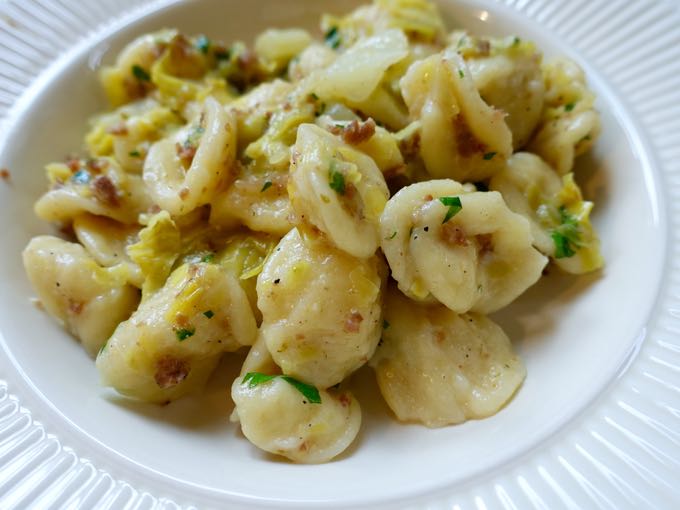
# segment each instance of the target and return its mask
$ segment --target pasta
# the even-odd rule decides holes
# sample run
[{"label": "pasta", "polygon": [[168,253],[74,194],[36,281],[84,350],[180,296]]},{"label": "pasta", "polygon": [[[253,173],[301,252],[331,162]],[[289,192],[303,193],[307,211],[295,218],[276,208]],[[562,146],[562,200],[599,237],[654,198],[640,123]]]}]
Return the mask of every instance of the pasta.
[{"label": "pasta", "polygon": [[22,254],[26,273],[45,310],[77,338],[94,361],[103,384],[124,397],[162,405],[202,390],[224,356],[248,350],[239,375],[231,384],[232,421],[256,448],[301,463],[325,463],[347,450],[361,430],[361,406],[352,393],[352,374],[365,367],[374,372],[380,392],[397,420],[439,427],[490,417],[507,406],[524,381],[526,370],[506,333],[486,315],[510,305],[552,268],[576,275],[598,270],[604,263],[591,213],[594,205],[579,189],[578,157],[593,147],[601,129],[594,96],[579,65],[565,57],[544,61],[538,47],[519,36],[483,37],[459,27],[448,33],[436,5],[426,0],[376,0],[343,16],[322,16],[322,41],[300,27],[271,28],[256,36],[252,48],[238,40],[228,45],[203,35],[187,36],[174,29],[147,34],[131,42],[99,76],[111,109],[94,116],[85,138],[84,152],[46,166],[48,189],[35,203],[35,214],[58,227],[61,234],[33,237]]}]

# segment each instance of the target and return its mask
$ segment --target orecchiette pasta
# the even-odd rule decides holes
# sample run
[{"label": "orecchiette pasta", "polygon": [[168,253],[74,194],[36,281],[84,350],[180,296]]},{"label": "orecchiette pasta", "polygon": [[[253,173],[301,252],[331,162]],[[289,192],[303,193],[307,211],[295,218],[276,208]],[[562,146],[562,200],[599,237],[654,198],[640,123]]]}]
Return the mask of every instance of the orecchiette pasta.
[{"label": "orecchiette pasta", "polygon": [[108,158],[87,159],[70,159],[66,164],[54,163],[48,166],[47,171],[52,188],[35,203],[35,211],[38,216],[47,221],[63,223],[70,223],[78,215],[88,213],[107,217],[126,224],[136,224],[139,215],[145,212],[152,206],[152,202],[146,192],[139,176],[125,173],[114,159]]},{"label": "orecchiette pasta", "polygon": [[236,411],[243,433],[253,444],[266,451],[286,457],[297,462],[312,463],[319,463],[328,461],[346,449],[352,442],[358,433],[361,422],[361,413],[359,405],[355,398],[348,391],[320,390],[320,403],[311,403],[291,384],[280,378],[276,378],[252,388],[240,377],[234,381],[231,394],[236,406]]},{"label": "orecchiette pasta", "polygon": [[513,351],[509,339],[499,327],[485,316],[473,313],[459,315],[442,306],[421,306],[409,301],[395,289],[387,291],[385,319],[388,325],[383,334],[383,339],[370,363],[376,373],[381,392],[392,410],[400,420],[421,422],[431,428],[464,421],[471,418],[482,418],[495,414],[515,393],[525,377],[526,371],[520,359]]},{"label": "orecchiette pasta", "polygon": [[202,388],[224,355],[249,348],[230,394],[235,406],[230,419],[257,448],[300,463],[324,463],[346,450],[360,431],[361,410],[351,391],[353,374],[363,365],[372,365],[384,398],[398,419],[437,427],[497,413],[521,386],[526,371],[503,331],[484,315],[507,306],[542,276],[548,261],[569,273],[579,274],[602,267],[598,238],[589,217],[594,204],[584,199],[572,172],[576,157],[591,148],[601,126],[583,71],[568,58],[545,62],[534,44],[517,36],[494,38],[467,33],[461,26],[448,35],[436,5],[428,0],[375,0],[343,16],[323,16],[321,41],[299,28],[267,29],[250,46],[164,30],[136,38],[99,75],[112,109],[94,117],[85,139],[84,153],[47,166],[49,189],[34,205],[38,216],[57,225],[70,242],[50,236],[34,237],[22,255],[26,272],[45,309],[68,329],[94,357],[103,383],[123,396],[151,403],[167,403]]},{"label": "orecchiette pasta", "polygon": [[224,109],[214,98],[207,98],[204,103],[204,109],[198,122],[151,146],[144,164],[144,181],[150,195],[157,204],[174,215],[187,214],[199,206],[209,203],[233,164],[236,151],[236,119],[232,112]]},{"label": "orecchiette pasta", "polygon": [[546,98],[541,122],[536,133],[528,146],[528,150],[539,155],[562,176],[572,171],[575,157],[584,153],[591,148],[601,129],[599,114],[594,108],[595,95],[587,88],[583,71],[576,63],[566,58],[559,58],[546,63],[544,67],[544,77],[546,84]]},{"label": "orecchiette pasta", "polygon": [[298,130],[297,141],[293,151],[288,188],[292,206],[301,221],[309,223],[320,230],[339,248],[357,257],[371,257],[379,246],[379,218],[390,194],[382,174],[372,159],[324,130],[312,124],[302,124]]},{"label": "orecchiette pasta", "polygon": [[511,157],[506,168],[490,180],[490,188],[501,192],[509,207],[529,220],[535,246],[543,253],[553,258],[556,265],[567,272],[579,274],[595,270],[601,267],[603,263],[599,250],[599,240],[590,223],[589,216],[593,204],[582,199],[581,191],[575,183],[572,174],[561,177],[537,156],[531,153],[519,152]]},{"label": "orecchiette pasta", "polygon": [[30,280],[39,297],[41,303],[50,314],[60,320],[69,331],[81,341],[88,354],[94,356],[119,324],[131,315],[139,303],[139,291],[127,283],[127,269],[119,265],[108,268],[101,267],[86,252],[81,245],[67,242],[51,236],[40,236],[33,239],[23,252],[23,262]]},{"label": "orecchiette pasta", "polygon": [[506,306],[540,278],[547,259],[532,247],[532,238],[527,220],[508,209],[498,192],[466,192],[464,187],[455,181],[435,180],[409,186],[399,191],[388,203],[381,218],[382,247],[401,290],[414,298],[422,300],[431,295],[455,312],[462,313],[470,310],[481,313],[489,313]]},{"label": "orecchiette pasta", "polygon": [[379,258],[357,259],[321,242],[306,242],[295,228],[284,237],[266,262],[257,284],[258,306],[263,316],[261,330],[271,355],[284,373],[323,389],[335,385],[369,360],[380,338],[381,326],[381,289],[385,272]]},{"label": "orecchiette pasta", "polygon": [[458,53],[448,48],[445,52],[414,62],[401,80],[402,93],[412,118],[420,121],[419,149],[427,171],[435,178],[449,177],[459,181],[482,180],[491,176],[503,166],[505,161],[512,153],[512,135],[504,120],[504,113],[489,106],[481,98],[467,64]]},{"label": "orecchiette pasta", "polygon": [[223,352],[232,351],[254,342],[257,329],[255,320],[246,295],[235,276],[218,265],[209,263],[183,264],[176,269],[162,288],[143,301],[130,319],[120,324],[97,357],[97,367],[105,385],[113,386],[120,393],[151,402],[164,402],[176,399],[199,387],[206,381]]},{"label": "orecchiette pasta", "polygon": [[452,34],[451,41],[456,50],[463,56],[480,95],[486,103],[506,113],[505,121],[512,133],[514,150],[523,147],[529,140],[540,120],[544,101],[544,84],[541,66],[541,55],[536,50],[534,45],[517,37],[510,37],[503,39],[492,39],[476,38],[464,32]]}]

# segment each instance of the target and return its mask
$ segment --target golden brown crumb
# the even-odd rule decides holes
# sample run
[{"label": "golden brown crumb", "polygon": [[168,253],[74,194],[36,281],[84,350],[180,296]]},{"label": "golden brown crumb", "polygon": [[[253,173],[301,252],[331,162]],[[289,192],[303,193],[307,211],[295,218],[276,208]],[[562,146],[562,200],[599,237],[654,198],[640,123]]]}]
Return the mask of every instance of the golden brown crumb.
[{"label": "golden brown crumb", "polygon": [[363,320],[363,316],[356,310],[352,310],[350,314],[346,318],[344,326],[344,331],[348,333],[357,333],[360,329],[360,325]]},{"label": "golden brown crumb", "polygon": [[369,119],[361,123],[355,119],[342,130],[342,137],[345,142],[352,145],[357,145],[371,138],[375,132],[376,125],[372,118]]},{"label": "golden brown crumb", "polygon": [[190,366],[188,361],[175,358],[171,356],[163,356],[156,361],[156,372],[154,376],[155,381],[159,388],[164,389],[175,386],[184,380],[188,375],[190,371]]},{"label": "golden brown crumb", "polygon": [[456,225],[452,223],[447,223],[441,226],[441,239],[445,242],[450,245],[459,246],[468,246],[469,242],[467,237],[463,229]]},{"label": "golden brown crumb", "polygon": [[95,198],[103,204],[113,207],[118,207],[120,204],[116,188],[112,181],[106,175],[100,175],[92,181],[91,187]]}]

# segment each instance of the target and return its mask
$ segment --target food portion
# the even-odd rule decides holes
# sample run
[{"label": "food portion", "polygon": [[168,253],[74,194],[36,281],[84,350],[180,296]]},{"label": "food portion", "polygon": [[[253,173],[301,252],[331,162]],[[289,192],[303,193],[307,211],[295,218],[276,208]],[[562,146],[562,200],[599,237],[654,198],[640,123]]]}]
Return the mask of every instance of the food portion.
[{"label": "food portion", "polygon": [[426,0],[376,0],[341,17],[323,16],[321,38],[301,28],[274,27],[255,37],[253,46],[164,30],[134,39],[99,76],[111,109],[93,118],[82,152],[47,166],[48,191],[34,205],[37,216],[58,226],[62,237],[40,236],[30,241],[23,255],[25,270],[45,310],[63,325],[96,361],[102,384],[131,399],[164,404],[201,390],[226,355],[249,350],[230,391],[235,407],[231,417],[249,441],[262,450],[303,464],[329,461],[346,450],[361,430],[361,409],[350,390],[352,374],[364,366],[372,367],[382,394],[397,420],[438,427],[489,417],[510,404],[527,373],[507,334],[486,315],[510,305],[552,268],[576,275],[602,268],[601,244],[589,216],[594,206],[579,189],[578,156],[592,148],[601,128],[594,97],[578,64],[562,57],[544,63],[540,49],[519,34],[489,39],[454,26],[448,33],[436,6]]}]

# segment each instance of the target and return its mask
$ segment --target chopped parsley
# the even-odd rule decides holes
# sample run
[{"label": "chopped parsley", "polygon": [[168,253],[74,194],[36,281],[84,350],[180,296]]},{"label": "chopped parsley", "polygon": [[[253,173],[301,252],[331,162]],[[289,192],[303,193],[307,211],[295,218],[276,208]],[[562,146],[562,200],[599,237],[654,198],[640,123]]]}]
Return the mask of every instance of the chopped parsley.
[{"label": "chopped parsley", "polygon": [[210,253],[205,255],[200,259],[202,263],[203,262],[208,263],[213,262],[215,255],[214,253]]},{"label": "chopped parsley", "polygon": [[260,192],[264,192],[265,191],[272,186],[272,182],[270,181],[266,181],[262,187],[260,191]]},{"label": "chopped parsley", "polygon": [[555,257],[556,259],[573,257],[580,246],[580,233],[578,221],[573,215],[569,214],[563,205],[559,210],[561,223],[558,227],[552,230],[550,234],[555,246]]},{"label": "chopped parsley", "polygon": [[575,106],[575,103],[572,102],[565,105],[565,107],[564,107],[566,112],[569,112],[573,110]]},{"label": "chopped parsley", "polygon": [[79,169],[71,178],[71,181],[77,184],[88,184],[90,181],[91,177],[90,173],[83,169]]},{"label": "chopped parsley", "polygon": [[289,376],[283,375],[269,375],[256,372],[248,372],[243,378],[242,384],[247,384],[249,388],[253,388],[261,384],[266,383],[276,378],[282,379],[290,384],[297,390],[311,403],[320,404],[321,402],[321,398],[318,389],[315,387],[302,382]]},{"label": "chopped parsley", "polygon": [[127,154],[131,157],[141,157],[141,155],[139,151],[137,150],[132,150],[134,151],[131,151]]},{"label": "chopped parsley", "polygon": [[177,337],[179,341],[183,341],[189,338],[195,334],[195,330],[192,326],[192,328],[186,328],[176,329],[175,332]]},{"label": "chopped parsley", "polygon": [[343,174],[335,169],[335,164],[331,163],[329,174],[329,187],[337,193],[341,195],[345,195],[345,179]]},{"label": "chopped parsley", "polygon": [[460,68],[458,71],[459,76],[461,79],[465,76],[463,71]]},{"label": "chopped parsley", "polygon": [[395,238],[397,234],[397,231],[394,231],[391,236],[385,238],[385,240],[391,240]]},{"label": "chopped parsley", "polygon": [[513,40],[512,45],[514,47],[519,46],[521,39],[519,37],[515,36]]},{"label": "chopped parsley", "polygon": [[319,96],[315,93],[313,92],[309,94],[309,98],[314,101],[318,101],[319,100]]},{"label": "chopped parsley", "polygon": [[140,66],[136,64],[132,66],[132,72],[135,77],[136,78],[140,81],[147,81],[147,82],[151,80],[151,78],[147,71],[145,70]]},{"label": "chopped parsley", "polygon": [[200,35],[197,39],[196,42],[196,46],[199,51],[204,54],[207,54],[209,50],[211,43],[209,39],[204,35]]},{"label": "chopped parsley", "polygon": [[203,311],[203,315],[209,319],[210,319],[214,316],[214,312],[212,310],[208,310],[204,312]]},{"label": "chopped parsley", "polygon": [[446,223],[453,217],[462,209],[462,205],[461,201],[459,197],[439,197],[439,201],[444,205],[448,207],[447,212],[442,222],[442,225]]},{"label": "chopped parsley", "polygon": [[488,152],[483,155],[483,159],[486,160],[490,160],[494,158],[497,153],[495,152]]},{"label": "chopped parsley", "polygon": [[384,330],[385,329],[389,328],[390,324],[387,320],[383,320],[382,326]]},{"label": "chopped parsley", "polygon": [[340,46],[341,42],[341,38],[337,27],[331,27],[326,33],[324,37],[326,44],[332,48],[336,49]]}]

